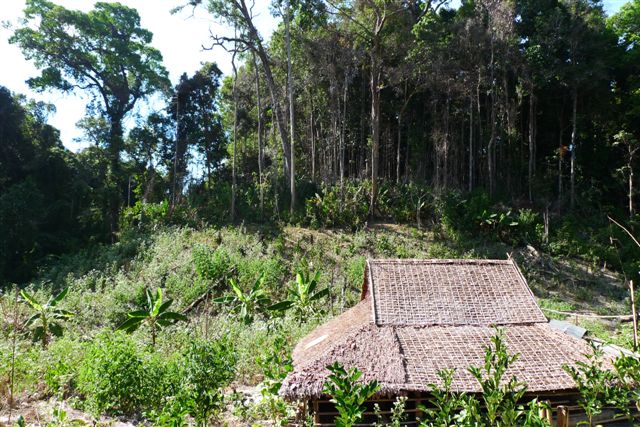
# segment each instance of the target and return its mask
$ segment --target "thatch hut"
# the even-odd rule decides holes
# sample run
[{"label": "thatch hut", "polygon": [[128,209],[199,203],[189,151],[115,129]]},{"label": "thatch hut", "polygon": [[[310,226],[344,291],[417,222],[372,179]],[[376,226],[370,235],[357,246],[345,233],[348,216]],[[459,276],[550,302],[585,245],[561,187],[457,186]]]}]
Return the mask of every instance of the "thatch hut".
[{"label": "thatch hut", "polygon": [[489,345],[497,325],[502,329],[509,352],[521,355],[506,374],[527,383],[530,396],[551,402],[552,406],[575,403],[577,385],[562,367],[586,360],[584,356],[591,351],[587,342],[551,327],[515,263],[510,260],[369,260],[366,265],[361,301],[350,309],[317,328],[298,343],[293,352],[294,369],[285,380],[280,392],[285,398],[301,402],[313,411],[316,425],[331,425],[335,412],[322,390],[328,371],[325,366],[337,361],[348,367],[358,367],[363,373],[362,381],[377,380],[381,387],[377,401],[384,410],[399,395],[408,396],[407,411],[415,417],[420,403],[428,400],[429,384],[440,384],[438,372],[444,369],[455,369],[453,392],[481,393],[479,384],[468,371],[469,366],[482,366],[485,346]]}]

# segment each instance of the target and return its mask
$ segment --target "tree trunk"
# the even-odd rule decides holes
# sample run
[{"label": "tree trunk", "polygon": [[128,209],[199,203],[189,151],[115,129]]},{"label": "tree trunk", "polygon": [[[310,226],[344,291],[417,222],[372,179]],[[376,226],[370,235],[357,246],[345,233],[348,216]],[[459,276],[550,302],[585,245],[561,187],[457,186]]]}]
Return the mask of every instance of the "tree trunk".
[{"label": "tree trunk", "polygon": [[535,97],[533,83],[530,87],[529,102],[529,133],[528,137],[529,141],[528,178],[528,188],[529,202],[533,203],[533,181],[535,173],[535,102]]},{"label": "tree trunk", "polygon": [[120,154],[123,143],[123,133],[122,122],[123,116],[112,115],[110,119],[109,142],[110,142],[109,149],[110,162],[111,166],[110,170],[111,180],[113,187],[110,192],[109,203],[109,222],[112,242],[115,242],[117,233],[119,230],[119,214],[121,201],[120,190]]},{"label": "tree trunk", "polygon": [[577,88],[574,88],[573,92],[572,123],[571,146],[570,171],[570,205],[573,210],[575,203],[575,157],[577,134]]},{"label": "tree trunk", "polygon": [[[249,37],[252,43],[251,48],[259,57],[263,67],[266,82],[269,89],[273,109],[276,120],[275,121],[279,132],[283,150],[283,158],[284,174],[285,178],[290,177],[290,171],[289,167],[290,157],[290,148],[285,115],[278,100],[278,90],[274,80],[268,55],[257,30],[252,20],[252,15],[244,0],[238,0],[239,11],[242,15],[247,26]],[[288,186],[289,180],[285,179]]]},{"label": "tree trunk", "polygon": [[372,131],[371,166],[371,195],[369,212],[369,216],[374,217],[376,208],[378,192],[378,176],[379,160],[380,138],[379,132],[380,120],[380,87],[381,67],[378,56],[378,47],[376,44],[371,55],[371,71],[370,80],[371,102],[371,121]]},{"label": "tree trunk", "polygon": [[490,197],[493,197],[495,188],[494,176],[495,172],[494,158],[494,154],[496,135],[496,95],[495,97],[496,88],[494,74],[494,44],[493,37],[492,35],[491,46],[491,57],[490,61],[491,77],[491,131],[490,140],[487,149],[487,166],[489,189],[489,193]]},{"label": "tree trunk", "polygon": [[345,157],[346,135],[346,115],[347,109],[348,83],[348,69],[345,72],[343,87],[343,97],[342,110],[340,142],[340,183],[342,187],[345,175]]},{"label": "tree trunk", "polygon": [[263,166],[264,154],[263,150],[262,109],[262,98],[260,81],[255,53],[252,55],[255,73],[257,108],[257,125],[258,147],[258,168],[260,208],[261,219],[264,215],[264,197],[263,174]]},{"label": "tree trunk", "polygon": [[473,141],[473,126],[474,122],[473,117],[473,112],[474,108],[472,95],[469,98],[469,143],[468,147],[469,153],[468,176],[468,190],[470,193],[473,189],[473,168],[474,164]]},{"label": "tree trunk", "polygon": [[316,147],[314,123],[314,112],[313,103],[310,95],[309,94],[310,102],[310,128],[311,150],[311,181],[315,183],[316,171]]},{"label": "tree trunk", "polygon": [[237,149],[237,106],[238,102],[237,95],[237,68],[235,62],[235,57],[237,52],[235,48],[232,57],[233,81],[232,92],[234,105],[233,116],[233,133],[232,148],[233,152],[232,161],[232,173],[231,210],[230,214],[232,223],[235,221],[236,211],[236,171]]},{"label": "tree trunk", "polygon": [[628,166],[629,168],[628,187],[628,191],[629,215],[630,219],[633,219],[634,214],[633,197],[633,178],[634,174],[633,169],[631,162],[630,161]]},{"label": "tree trunk", "polygon": [[402,110],[398,114],[397,144],[396,159],[396,183],[399,184],[400,182],[400,175],[401,153],[401,141],[402,119]]},{"label": "tree trunk", "polygon": [[563,114],[561,113],[558,118],[559,122],[559,129],[558,152],[558,201],[562,201],[563,191],[563,158],[564,154],[563,137]]},{"label": "tree trunk", "polygon": [[295,116],[293,84],[291,53],[290,26],[290,1],[286,0],[285,24],[287,59],[287,81],[289,112],[289,121],[290,129],[289,133],[290,141],[290,181],[289,183],[291,200],[290,207],[290,213],[293,214],[295,209],[296,199],[295,168]]}]

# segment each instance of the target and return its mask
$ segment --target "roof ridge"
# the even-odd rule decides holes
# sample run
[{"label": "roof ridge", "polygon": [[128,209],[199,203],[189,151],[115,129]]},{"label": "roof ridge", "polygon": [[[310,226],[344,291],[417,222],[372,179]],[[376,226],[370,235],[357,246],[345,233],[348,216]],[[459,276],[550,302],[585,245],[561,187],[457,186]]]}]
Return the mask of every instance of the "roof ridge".
[{"label": "roof ridge", "polygon": [[401,364],[403,368],[404,372],[404,379],[405,383],[409,381],[409,374],[406,354],[399,337],[397,333],[397,328],[394,324],[392,327],[391,325],[392,331],[392,335],[395,342],[399,350],[399,354],[401,358]]}]

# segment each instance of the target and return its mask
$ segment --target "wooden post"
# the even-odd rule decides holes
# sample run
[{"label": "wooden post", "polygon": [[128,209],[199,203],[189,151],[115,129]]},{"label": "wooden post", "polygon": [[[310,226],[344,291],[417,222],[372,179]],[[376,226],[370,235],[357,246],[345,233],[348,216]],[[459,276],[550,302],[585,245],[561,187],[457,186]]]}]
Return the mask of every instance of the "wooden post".
[{"label": "wooden post", "polygon": [[551,405],[549,401],[545,401],[544,403],[545,408],[544,406],[542,417],[548,422],[550,426],[553,425],[553,415]]},{"label": "wooden post", "polygon": [[319,407],[319,403],[317,398],[313,400],[313,408],[314,414],[313,416],[314,420],[314,424],[318,425],[319,423],[320,425]]},{"label": "wooden post", "polygon": [[633,280],[629,281],[630,294],[633,322],[633,350],[636,351],[638,350],[638,331],[637,318],[635,300],[635,294],[634,289]]},{"label": "wooden post", "polygon": [[557,407],[557,427],[569,427],[569,411],[568,407],[561,405]]}]

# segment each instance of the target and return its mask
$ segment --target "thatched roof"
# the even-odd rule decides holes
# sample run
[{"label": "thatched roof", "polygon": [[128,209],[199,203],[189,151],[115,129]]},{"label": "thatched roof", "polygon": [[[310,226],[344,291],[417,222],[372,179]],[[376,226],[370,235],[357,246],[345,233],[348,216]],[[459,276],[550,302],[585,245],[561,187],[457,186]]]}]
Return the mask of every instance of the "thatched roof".
[{"label": "thatched roof", "polygon": [[280,392],[285,398],[296,399],[320,396],[328,372],[326,366],[337,361],[348,367],[358,367],[363,373],[362,381],[379,380],[382,394],[430,390],[428,384],[439,384],[438,371],[446,368],[455,370],[453,392],[480,392],[478,384],[468,371],[468,366],[482,366],[485,348],[497,331],[492,326],[499,325],[505,332],[505,342],[510,353],[519,353],[520,357],[507,374],[527,383],[529,392],[567,391],[575,388],[574,382],[561,366],[583,361],[590,350],[586,342],[550,328],[516,265],[511,261],[447,260],[372,260],[367,263],[362,300],[355,306],[316,329],[301,341],[293,351],[294,370],[285,380]]}]

